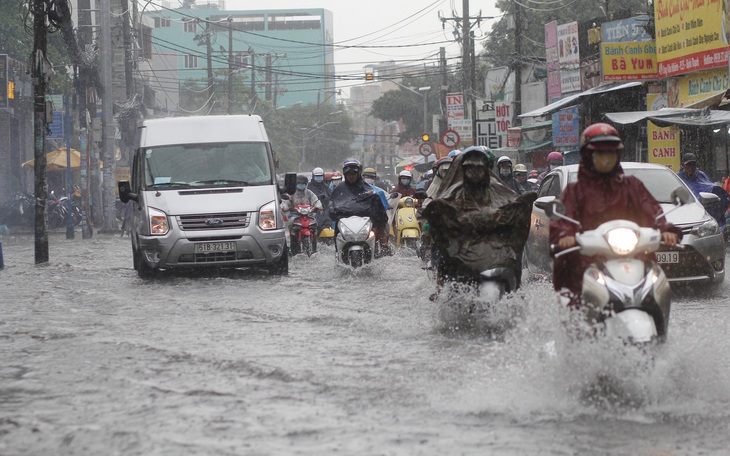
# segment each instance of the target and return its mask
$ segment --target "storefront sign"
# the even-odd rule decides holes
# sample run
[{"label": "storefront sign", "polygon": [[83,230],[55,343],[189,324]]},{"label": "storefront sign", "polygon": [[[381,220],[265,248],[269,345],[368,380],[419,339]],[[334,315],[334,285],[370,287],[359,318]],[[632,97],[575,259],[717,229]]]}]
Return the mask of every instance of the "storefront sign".
[{"label": "storefront sign", "polygon": [[581,91],[580,64],[580,58],[578,40],[578,22],[574,21],[566,24],[557,25],[558,53],[558,57],[560,68],[561,91],[563,95],[573,92]]},{"label": "storefront sign", "polygon": [[578,106],[573,106],[559,111],[552,115],[553,129],[553,145],[557,147],[577,147],[579,134],[579,123]]},{"label": "storefront sign", "polygon": [[663,164],[677,173],[679,171],[680,161],[680,132],[678,127],[674,126],[663,128],[657,126],[650,121],[647,121],[648,149],[649,150],[648,159],[649,163]]},{"label": "storefront sign", "polygon": [[625,42],[621,43],[603,43],[602,47],[603,81],[621,81],[654,79],[658,78],[657,70],[656,49],[654,42]]}]

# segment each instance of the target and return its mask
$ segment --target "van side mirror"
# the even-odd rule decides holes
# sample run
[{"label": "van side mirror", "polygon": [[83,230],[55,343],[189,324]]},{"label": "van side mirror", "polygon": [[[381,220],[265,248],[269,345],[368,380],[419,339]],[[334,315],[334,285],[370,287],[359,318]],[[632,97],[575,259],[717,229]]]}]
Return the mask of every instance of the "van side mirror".
[{"label": "van side mirror", "polygon": [[120,180],[118,183],[118,188],[119,198],[122,203],[126,204],[129,200],[138,201],[138,195],[131,192],[131,187],[129,181],[124,180]]},{"label": "van side mirror", "polygon": [[286,173],[284,180],[284,193],[291,195],[293,195],[296,191],[297,177],[297,173]]}]

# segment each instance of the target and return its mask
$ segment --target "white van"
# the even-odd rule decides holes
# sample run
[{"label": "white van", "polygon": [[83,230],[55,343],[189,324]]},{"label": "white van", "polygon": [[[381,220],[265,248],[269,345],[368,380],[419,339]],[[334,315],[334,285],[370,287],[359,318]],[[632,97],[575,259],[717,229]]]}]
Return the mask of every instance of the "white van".
[{"label": "white van", "polygon": [[[261,266],[276,274],[288,274],[288,257],[272,148],[260,117],[252,115],[181,117],[145,120],[139,129],[139,142],[132,162],[131,181],[118,181],[119,195],[122,202],[132,201],[131,239],[134,267],[140,277],[148,278],[160,269],[176,268],[215,267],[219,268]],[[290,194],[295,190],[296,174],[287,174],[285,186]]]}]

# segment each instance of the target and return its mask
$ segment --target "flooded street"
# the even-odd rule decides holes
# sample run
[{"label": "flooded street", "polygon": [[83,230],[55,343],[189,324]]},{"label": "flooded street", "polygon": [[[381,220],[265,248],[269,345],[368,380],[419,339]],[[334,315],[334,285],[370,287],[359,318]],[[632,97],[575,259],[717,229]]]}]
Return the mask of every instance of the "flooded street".
[{"label": "flooded street", "polygon": [[415,256],[404,253],[378,261],[372,268],[357,275],[336,267],[333,251],[325,247],[313,258],[292,258],[289,277],[271,277],[255,270],[199,276],[166,274],[149,282],[138,278],[132,267],[130,239],[98,234],[91,240],[66,240],[63,233],[50,235],[50,263],[35,266],[32,235],[3,237],[5,269],[0,272],[2,304],[0,328],[0,455],[419,455],[493,454],[498,455],[722,455],[730,445],[730,289],[727,282],[717,289],[681,291],[673,303],[668,342],[650,355],[602,342],[577,344],[566,339],[550,283],[528,280],[518,294],[505,301],[504,310],[475,322],[455,315],[443,304],[427,300],[434,287]]}]

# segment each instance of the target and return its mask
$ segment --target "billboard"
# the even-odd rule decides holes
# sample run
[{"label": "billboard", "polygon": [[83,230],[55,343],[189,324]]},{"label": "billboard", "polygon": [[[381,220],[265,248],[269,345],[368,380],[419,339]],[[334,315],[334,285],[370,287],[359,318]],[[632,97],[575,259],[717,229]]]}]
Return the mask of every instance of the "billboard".
[{"label": "billboard", "polygon": [[656,47],[653,41],[640,42],[602,43],[601,50],[604,81],[626,81],[658,79]]},{"label": "billboard", "polygon": [[663,78],[695,71],[728,66],[728,35],[730,31],[725,28],[728,9],[727,2],[720,0],[702,0],[698,1],[676,0],[662,0],[654,2],[658,74]]},{"label": "billboard", "polygon": [[560,85],[560,71],[558,47],[557,32],[557,20],[544,25],[545,35],[546,54],[547,76],[547,90],[548,104],[560,99],[562,96]]},{"label": "billboard", "polygon": [[560,69],[560,76],[561,90],[562,94],[567,94],[573,92],[581,91],[580,80],[580,57],[578,41],[578,22],[574,21],[566,24],[557,25],[558,57]]},{"label": "billboard", "polygon": [[557,147],[572,147],[577,148],[579,136],[579,120],[578,105],[560,110],[552,115],[553,129],[553,145]]}]

